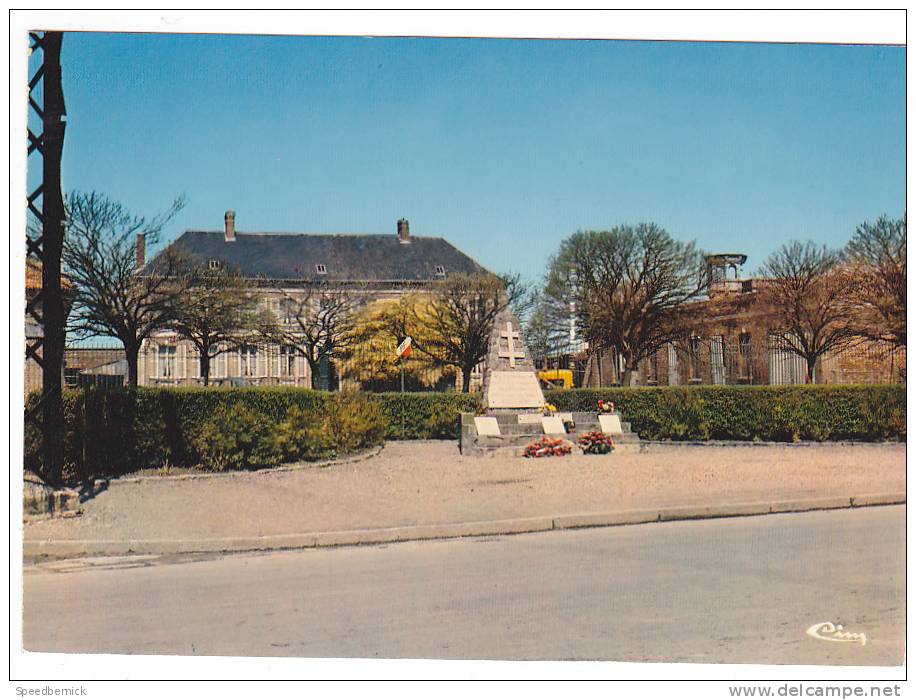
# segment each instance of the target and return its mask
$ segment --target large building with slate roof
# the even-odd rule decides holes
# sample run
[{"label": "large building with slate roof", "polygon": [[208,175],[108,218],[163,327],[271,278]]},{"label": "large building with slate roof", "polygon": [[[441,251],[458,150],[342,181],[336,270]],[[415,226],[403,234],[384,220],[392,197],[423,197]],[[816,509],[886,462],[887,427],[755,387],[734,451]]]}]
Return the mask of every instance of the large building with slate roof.
[{"label": "large building with slate roof", "polygon": [[[420,290],[455,273],[476,274],[487,272],[482,266],[443,238],[411,235],[407,219],[398,220],[396,231],[388,234],[338,234],[243,232],[235,230],[235,213],[229,210],[226,214],[224,230],[190,230],[183,233],[172,245],[209,267],[231,269],[256,282],[265,306],[280,317],[280,303],[311,285],[333,285],[339,288],[351,287],[370,298],[394,298],[408,292]],[[260,343],[218,355],[211,365],[211,383],[284,384],[302,386],[311,386],[308,364],[288,347]],[[179,385],[200,383],[199,360],[192,345],[166,331],[149,338],[141,350],[138,382],[144,385]],[[138,267],[144,267],[142,247],[138,241]],[[145,266],[150,270],[157,263],[155,258]]]}]

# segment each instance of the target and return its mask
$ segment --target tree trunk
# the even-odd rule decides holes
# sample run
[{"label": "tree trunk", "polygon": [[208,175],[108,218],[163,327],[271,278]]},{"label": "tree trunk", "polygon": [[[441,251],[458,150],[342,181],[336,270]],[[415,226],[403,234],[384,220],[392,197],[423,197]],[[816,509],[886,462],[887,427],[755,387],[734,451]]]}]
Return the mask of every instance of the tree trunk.
[{"label": "tree trunk", "polygon": [[138,365],[139,345],[125,344],[125,353],[128,369],[128,386],[131,388],[136,388],[138,384]]},{"label": "tree trunk", "polygon": [[318,390],[320,386],[320,370],[319,363],[307,355],[306,359],[310,369],[310,385],[313,390]]},{"label": "tree trunk", "polygon": [[813,358],[806,358],[807,370],[806,380],[806,384],[815,384],[815,370],[817,358],[815,357]]},{"label": "tree trunk", "polygon": [[628,387],[633,385],[634,373],[638,371],[638,363],[633,362],[628,358],[624,357],[624,371],[621,380],[621,386]]},{"label": "tree trunk", "polygon": [[200,372],[203,386],[209,386],[210,362],[209,350],[205,351],[201,351],[200,356]]},{"label": "tree trunk", "polygon": [[473,367],[469,368],[462,368],[462,393],[470,393],[470,388],[471,374]]}]

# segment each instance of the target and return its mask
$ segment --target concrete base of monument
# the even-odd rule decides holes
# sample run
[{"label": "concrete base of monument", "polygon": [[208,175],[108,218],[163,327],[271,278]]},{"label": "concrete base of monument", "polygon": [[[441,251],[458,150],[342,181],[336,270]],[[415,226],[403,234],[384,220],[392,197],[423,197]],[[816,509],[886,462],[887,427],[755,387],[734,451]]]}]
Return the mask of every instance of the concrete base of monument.
[{"label": "concrete base of monument", "polygon": [[[532,442],[544,436],[561,437],[576,445],[579,436],[585,433],[602,430],[598,415],[590,412],[557,413],[562,421],[571,419],[575,425],[570,431],[546,433],[540,414],[534,412],[501,410],[492,412],[483,417],[470,413],[461,413],[460,449],[461,455],[478,456],[490,456],[510,454],[522,456],[526,447]],[[610,435],[614,443],[614,452],[641,452],[644,446],[638,435],[632,431],[629,423],[620,421],[621,432]],[[485,421],[475,420],[481,418],[490,419]],[[580,451],[577,445],[574,450]]]}]

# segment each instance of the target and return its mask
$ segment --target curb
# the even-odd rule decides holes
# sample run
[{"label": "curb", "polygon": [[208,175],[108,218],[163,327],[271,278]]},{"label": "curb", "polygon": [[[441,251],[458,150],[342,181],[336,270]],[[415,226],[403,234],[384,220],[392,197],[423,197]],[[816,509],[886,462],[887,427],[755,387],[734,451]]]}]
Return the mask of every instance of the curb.
[{"label": "curb", "polygon": [[361,462],[376,456],[385,448],[381,445],[347,457],[313,462],[300,462],[274,467],[251,470],[241,470],[235,471],[194,473],[174,475],[154,475],[99,478],[95,480],[106,483],[108,487],[143,482],[186,481],[204,479],[235,478],[254,475],[267,475],[299,471],[310,469],[322,469],[330,467],[347,465]]},{"label": "curb", "polygon": [[435,525],[422,525],[363,530],[354,530],[246,537],[175,540],[29,540],[23,541],[23,558],[68,558],[84,556],[119,556],[141,554],[233,553],[325,547],[381,544],[394,542],[517,534],[570,529],[632,525],[649,523],[750,516],[906,504],[905,492],[847,497],[828,497],[755,503],[708,506],[683,506],[548,517],[533,517]]},{"label": "curb", "polygon": [[904,446],[908,443],[904,440],[825,440],[821,441],[809,440],[795,442],[787,441],[722,440],[654,440],[642,439],[642,444],[655,447],[722,447],[775,448],[800,448],[864,446],[884,447],[897,445]]}]

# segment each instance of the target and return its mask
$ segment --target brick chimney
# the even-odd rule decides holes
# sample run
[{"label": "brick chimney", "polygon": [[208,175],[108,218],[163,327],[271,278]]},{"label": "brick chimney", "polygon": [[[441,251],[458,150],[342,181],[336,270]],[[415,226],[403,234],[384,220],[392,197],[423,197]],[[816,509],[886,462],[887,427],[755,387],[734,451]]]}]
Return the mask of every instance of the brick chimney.
[{"label": "brick chimney", "polygon": [[231,210],[225,211],[225,242],[236,242],[235,221],[235,212]]},{"label": "brick chimney", "polygon": [[397,221],[397,235],[401,244],[410,244],[409,222],[406,218],[402,218]]},{"label": "brick chimney", "polygon": [[145,233],[138,233],[136,237],[136,260],[135,265],[137,270],[141,270],[145,264]]}]

